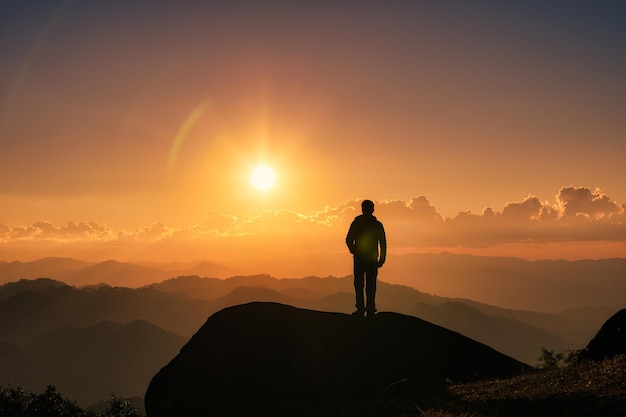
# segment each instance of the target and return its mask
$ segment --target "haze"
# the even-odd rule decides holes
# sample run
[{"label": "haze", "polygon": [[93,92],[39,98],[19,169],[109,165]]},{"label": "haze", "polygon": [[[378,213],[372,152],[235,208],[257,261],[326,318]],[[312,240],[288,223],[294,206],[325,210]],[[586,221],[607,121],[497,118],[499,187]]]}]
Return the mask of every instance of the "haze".
[{"label": "haze", "polygon": [[[93,261],[211,261],[245,272],[287,276],[349,274],[350,260],[342,239],[363,198],[376,200],[376,215],[386,226],[391,254],[446,252],[542,259],[625,258],[626,103],[626,8],[622,2],[307,2],[71,2],[4,1],[0,6],[0,54],[0,259],[7,261],[61,256]],[[276,175],[273,187],[261,192],[250,184],[250,173],[258,164],[271,167]]]}]

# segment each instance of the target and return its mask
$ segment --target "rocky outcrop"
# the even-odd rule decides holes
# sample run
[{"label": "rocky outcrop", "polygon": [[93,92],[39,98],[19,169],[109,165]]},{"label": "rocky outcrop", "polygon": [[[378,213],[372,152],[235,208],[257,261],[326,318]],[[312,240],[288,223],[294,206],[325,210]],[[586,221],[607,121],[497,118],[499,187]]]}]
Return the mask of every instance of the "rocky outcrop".
[{"label": "rocky outcrop", "polygon": [[520,372],[525,365],[486,346],[456,333],[414,317],[393,313],[381,313],[373,319],[357,319],[345,314],[306,310],[275,303],[251,303],[225,309],[211,316],[174,359],[154,376],[145,395],[146,417],[237,416],[251,415],[296,416],[317,415],[376,393],[397,382],[409,378],[463,381],[485,377],[504,376]]},{"label": "rocky outcrop", "polygon": [[622,309],[607,320],[595,336],[589,343],[583,352],[583,357],[595,360],[599,360],[612,357],[618,355],[626,355],[626,309]]}]

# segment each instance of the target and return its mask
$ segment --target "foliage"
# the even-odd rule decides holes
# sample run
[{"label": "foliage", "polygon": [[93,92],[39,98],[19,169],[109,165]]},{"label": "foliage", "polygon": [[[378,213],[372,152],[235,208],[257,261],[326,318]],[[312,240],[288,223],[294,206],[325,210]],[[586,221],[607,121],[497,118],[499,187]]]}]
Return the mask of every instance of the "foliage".
[{"label": "foliage", "polygon": [[581,354],[581,350],[563,350],[559,352],[555,352],[554,350],[548,350],[544,347],[542,347],[542,353],[537,359],[538,361],[537,368],[542,369],[550,369],[561,368],[569,365],[574,364],[580,360]]},{"label": "foliage", "polygon": [[0,387],[0,417],[142,417],[141,413],[127,401],[113,395],[110,400],[110,405],[103,413],[97,414],[91,411],[86,411],[79,407],[76,403],[64,398],[56,390],[55,386],[51,385],[41,394],[33,393],[28,390],[18,386]]},{"label": "foliage", "polygon": [[32,393],[20,387],[0,387],[0,416],[25,417],[53,417],[60,416],[77,417],[90,416],[74,403],[62,397],[56,390],[55,386],[48,386],[44,392],[40,394]]},{"label": "foliage", "polygon": [[141,413],[128,401],[123,399],[112,396],[109,408],[106,409],[105,413],[100,416],[102,417],[142,417]]}]

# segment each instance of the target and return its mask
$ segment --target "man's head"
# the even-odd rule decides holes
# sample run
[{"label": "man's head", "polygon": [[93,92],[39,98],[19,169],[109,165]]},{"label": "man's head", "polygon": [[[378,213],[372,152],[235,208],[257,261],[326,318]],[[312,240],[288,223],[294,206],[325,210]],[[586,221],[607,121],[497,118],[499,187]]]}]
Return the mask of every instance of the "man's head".
[{"label": "man's head", "polygon": [[369,214],[369,215],[373,214],[374,210],[374,202],[370,200],[365,200],[361,203],[362,213],[365,214]]}]

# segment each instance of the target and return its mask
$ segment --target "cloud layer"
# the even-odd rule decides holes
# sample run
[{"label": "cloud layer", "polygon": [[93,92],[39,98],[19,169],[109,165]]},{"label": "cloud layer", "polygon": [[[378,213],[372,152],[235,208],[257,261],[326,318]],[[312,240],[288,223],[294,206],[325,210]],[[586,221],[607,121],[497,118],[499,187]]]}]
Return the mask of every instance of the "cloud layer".
[{"label": "cloud layer", "polygon": [[[12,226],[0,224],[0,243],[6,256],[17,259],[50,256],[72,256],[97,260],[111,258],[133,260],[180,260],[201,259],[260,268],[270,271],[278,265],[294,265],[294,270],[305,270],[308,265],[318,272],[325,269],[318,264],[326,260],[331,264],[345,255],[343,239],[351,220],[360,213],[360,201],[353,200],[306,214],[286,210],[266,211],[248,219],[240,219],[227,214],[210,212],[200,223],[176,229],[160,222],[130,230],[114,230],[96,221],[72,222],[60,227],[43,221],[27,226]],[[500,254],[496,248],[504,246],[543,245],[554,248],[560,245],[584,244],[597,246],[608,245],[626,257],[626,204],[618,204],[599,189],[569,186],[561,188],[555,196],[555,202],[541,201],[533,195],[505,205],[500,211],[487,207],[481,213],[461,212],[452,218],[443,217],[424,195],[408,200],[377,201],[375,215],[385,224],[391,254],[437,250],[466,251],[482,247],[483,253]],[[546,252],[544,257],[555,257]]]}]

